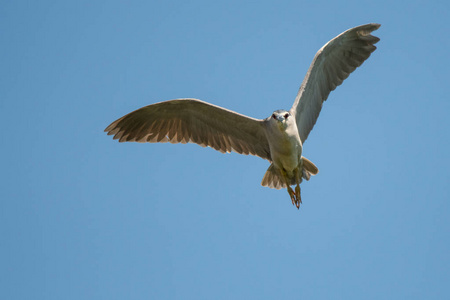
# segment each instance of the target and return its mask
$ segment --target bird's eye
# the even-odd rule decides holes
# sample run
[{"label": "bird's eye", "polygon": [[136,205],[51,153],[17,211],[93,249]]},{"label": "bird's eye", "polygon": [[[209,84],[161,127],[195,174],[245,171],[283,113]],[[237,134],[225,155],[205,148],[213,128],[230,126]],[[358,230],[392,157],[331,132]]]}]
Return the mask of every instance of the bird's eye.
[{"label": "bird's eye", "polygon": [[286,119],[290,116],[289,115],[287,112],[284,116],[285,120]]},{"label": "bird's eye", "polygon": [[276,119],[276,117],[274,113],[272,116],[273,119]]}]

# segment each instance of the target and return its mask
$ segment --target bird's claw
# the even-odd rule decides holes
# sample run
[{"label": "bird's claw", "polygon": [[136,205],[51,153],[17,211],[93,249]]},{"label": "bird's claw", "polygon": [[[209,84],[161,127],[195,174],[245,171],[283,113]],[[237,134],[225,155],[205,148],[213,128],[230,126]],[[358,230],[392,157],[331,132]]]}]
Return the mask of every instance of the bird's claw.
[{"label": "bird's claw", "polygon": [[295,191],[291,189],[293,188],[288,187],[288,192],[289,194],[293,205],[297,207],[297,209],[299,209],[301,202],[302,204],[300,193],[300,188],[297,184],[297,188],[296,186]]},{"label": "bird's claw", "polygon": [[293,205],[296,205],[297,200],[296,199],[294,194],[289,195],[291,196],[291,200]]},{"label": "bird's claw", "polygon": [[296,207],[299,209],[301,202],[302,204],[300,189],[300,185],[299,187],[298,183],[295,189],[296,202]]},{"label": "bird's claw", "polygon": [[301,199],[297,198],[296,199],[295,206],[296,206],[298,210],[299,208],[301,203],[302,203]]}]

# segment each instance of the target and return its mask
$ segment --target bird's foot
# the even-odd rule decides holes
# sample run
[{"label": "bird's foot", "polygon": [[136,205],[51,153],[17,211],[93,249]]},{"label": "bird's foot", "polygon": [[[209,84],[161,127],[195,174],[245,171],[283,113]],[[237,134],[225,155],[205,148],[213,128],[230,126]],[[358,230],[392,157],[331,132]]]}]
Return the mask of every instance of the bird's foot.
[{"label": "bird's foot", "polygon": [[295,189],[295,193],[294,191],[289,185],[287,189],[293,205],[297,207],[297,209],[299,209],[301,202],[302,204],[300,193],[300,189],[298,185],[297,186]]},{"label": "bird's foot", "polygon": [[289,185],[287,189],[293,205],[296,205],[297,201],[296,196],[293,190]]},{"label": "bird's foot", "polygon": [[297,185],[295,189],[296,206],[299,209],[301,202],[302,204],[301,195],[300,187],[297,183]]}]

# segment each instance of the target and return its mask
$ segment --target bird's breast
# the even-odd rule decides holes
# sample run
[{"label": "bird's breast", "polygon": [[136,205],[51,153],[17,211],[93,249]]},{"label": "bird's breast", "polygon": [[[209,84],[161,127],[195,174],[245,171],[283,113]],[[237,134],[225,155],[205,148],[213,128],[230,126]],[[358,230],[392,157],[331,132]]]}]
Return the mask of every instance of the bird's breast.
[{"label": "bird's breast", "polygon": [[274,134],[271,138],[269,143],[271,151],[271,155],[273,163],[279,168],[282,168],[287,171],[290,172],[297,168],[299,164],[302,152],[302,144],[299,136],[297,132],[292,133],[288,132],[279,132],[278,134]]}]

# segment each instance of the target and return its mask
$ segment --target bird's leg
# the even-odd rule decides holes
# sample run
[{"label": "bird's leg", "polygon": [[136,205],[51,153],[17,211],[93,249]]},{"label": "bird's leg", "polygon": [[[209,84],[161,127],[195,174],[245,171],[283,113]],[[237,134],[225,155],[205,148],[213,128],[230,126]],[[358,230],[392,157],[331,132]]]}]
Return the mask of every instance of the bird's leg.
[{"label": "bird's leg", "polygon": [[292,188],[288,185],[287,186],[287,190],[289,194],[293,205],[296,205],[297,201],[296,196]]},{"label": "bird's leg", "polygon": [[282,178],[283,178],[286,184],[287,190],[291,199],[293,205],[297,206],[298,208],[297,204],[298,200],[297,201],[296,195],[294,191],[290,186],[290,181],[288,178],[287,172],[283,169],[281,170]]},{"label": "bird's leg", "polygon": [[297,184],[295,188],[295,196],[297,201],[296,202],[296,207],[299,209],[301,202],[302,204],[301,196],[301,192],[299,184],[297,182]]},{"label": "bird's leg", "polygon": [[300,172],[298,168],[295,172],[296,185],[295,190],[296,203],[296,207],[299,209],[301,202],[302,204],[301,197],[300,182],[301,178],[300,177]]}]

